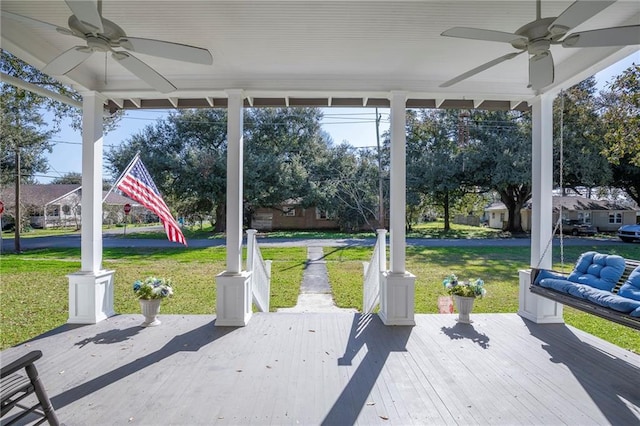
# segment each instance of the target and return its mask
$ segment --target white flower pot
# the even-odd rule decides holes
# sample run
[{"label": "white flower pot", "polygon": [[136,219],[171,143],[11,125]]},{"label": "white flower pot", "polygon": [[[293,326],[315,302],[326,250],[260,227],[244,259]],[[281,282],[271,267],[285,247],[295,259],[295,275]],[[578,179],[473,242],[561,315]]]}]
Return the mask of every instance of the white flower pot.
[{"label": "white flower pot", "polygon": [[148,327],[160,325],[161,321],[157,319],[157,315],[159,314],[160,308],[161,299],[148,299],[150,300],[139,299],[140,304],[143,316],[145,317],[145,321],[140,325],[143,327]]},{"label": "white flower pot", "polygon": [[473,304],[475,299],[474,297],[465,297],[456,295],[454,298],[455,304],[458,311],[459,315],[457,319],[458,322],[468,324],[473,323],[469,316],[473,308]]}]

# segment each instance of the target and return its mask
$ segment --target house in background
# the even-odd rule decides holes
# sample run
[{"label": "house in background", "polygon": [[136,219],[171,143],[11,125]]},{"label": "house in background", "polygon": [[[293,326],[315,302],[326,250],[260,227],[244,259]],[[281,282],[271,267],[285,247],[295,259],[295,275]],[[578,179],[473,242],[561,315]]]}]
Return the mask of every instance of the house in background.
[{"label": "house in background", "polygon": [[338,229],[339,226],[336,220],[331,219],[327,212],[317,207],[312,206],[305,208],[300,205],[299,200],[288,200],[280,205],[272,208],[258,208],[251,217],[251,228],[261,231],[280,230],[315,230]]},{"label": "house in background", "polygon": [[505,229],[507,224],[509,215],[508,210],[504,203],[500,202],[494,202],[484,209],[487,220],[488,228],[499,229]]},{"label": "house in background", "polygon": [[[596,200],[578,196],[553,196],[553,223],[556,224],[561,213],[564,220],[576,220],[581,223],[590,224],[602,232],[615,232],[621,225],[635,224],[640,209],[622,205],[604,200]],[[508,210],[502,202],[496,202],[486,208],[485,212],[488,217],[488,226],[497,229],[504,229],[504,224],[508,219]],[[531,231],[531,205],[529,201],[520,212],[523,231]]]},{"label": "house in background", "polygon": [[[82,189],[80,184],[22,184],[20,188],[20,194],[21,208],[23,213],[22,217],[29,217],[29,224],[35,228],[64,227],[80,227]],[[146,209],[129,198],[111,191],[104,203],[103,210],[103,223],[108,224],[122,223],[124,219],[124,204],[130,204],[132,218],[146,215]],[[15,190],[13,186],[0,189],[0,199],[4,202],[6,211],[5,215],[14,217],[15,213]],[[103,197],[107,195],[107,191],[103,191]]]}]

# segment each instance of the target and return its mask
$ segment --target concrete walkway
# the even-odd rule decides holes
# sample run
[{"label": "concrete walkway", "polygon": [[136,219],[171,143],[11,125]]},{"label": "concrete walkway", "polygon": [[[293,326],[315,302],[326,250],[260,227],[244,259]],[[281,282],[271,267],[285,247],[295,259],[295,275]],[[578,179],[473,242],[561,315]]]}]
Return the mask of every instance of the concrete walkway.
[{"label": "concrete walkway", "polygon": [[333,299],[326,266],[326,261],[324,261],[323,247],[319,246],[311,246],[307,248],[307,260],[299,293],[296,306],[292,308],[279,308],[277,312],[358,312],[354,309],[348,309],[338,308],[335,304]]}]

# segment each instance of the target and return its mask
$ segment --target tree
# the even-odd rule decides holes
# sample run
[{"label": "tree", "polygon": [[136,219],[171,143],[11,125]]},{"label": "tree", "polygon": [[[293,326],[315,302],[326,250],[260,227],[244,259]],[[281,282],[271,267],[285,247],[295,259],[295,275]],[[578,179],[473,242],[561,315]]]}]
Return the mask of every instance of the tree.
[{"label": "tree", "polygon": [[[215,216],[215,232],[223,232],[225,227],[226,193],[227,129],[226,110],[205,109],[199,110],[181,110],[147,128],[107,154],[113,176],[118,176],[137,152],[141,152],[141,157],[169,205],[177,209],[180,214],[199,221],[211,215]],[[317,202],[319,189],[313,187],[308,177],[314,169],[319,158],[325,156],[329,142],[320,129],[321,111],[313,108],[292,109],[272,108],[245,110],[244,149],[244,188],[245,202],[249,212],[259,207],[273,207],[289,199],[301,199],[304,207]]]},{"label": "tree", "polygon": [[640,66],[634,64],[615,79],[601,95],[600,101],[604,109],[603,118],[605,125],[604,147],[603,152],[610,161],[613,172],[612,185],[623,189],[640,206],[640,136],[638,130],[640,126]]},{"label": "tree", "polygon": [[513,232],[522,232],[520,211],[531,194],[531,123],[529,115],[506,111],[482,111],[476,110],[471,113],[471,122],[469,131],[470,139],[468,147],[464,150],[465,162],[465,176],[467,180],[467,185],[473,185],[481,187],[485,190],[492,189],[496,191],[509,211],[506,230]]},{"label": "tree", "polygon": [[606,144],[604,152],[608,159],[614,164],[619,164],[625,157],[629,163],[640,168],[640,135],[638,131],[640,127],[640,65],[633,64],[612,82],[602,97],[605,110],[603,117],[607,129],[604,137]]},{"label": "tree", "polygon": [[326,156],[330,142],[321,130],[320,123],[322,112],[316,108],[261,108],[247,110],[245,124],[245,198],[251,209],[262,207],[274,207],[288,199],[300,199],[302,206],[309,206],[316,203],[318,189],[310,186],[309,177],[322,157]]},{"label": "tree", "polygon": [[82,174],[77,172],[69,172],[69,173],[51,180],[51,184],[81,184],[82,182]]},{"label": "tree", "polygon": [[[561,182],[559,174],[562,169],[562,191],[569,187],[579,194],[578,187],[591,188],[608,185],[611,180],[611,169],[607,160],[600,152],[604,149],[603,140],[604,133],[601,117],[597,114],[596,105],[595,89],[596,82],[594,76],[583,81],[562,92],[554,101],[554,178],[557,185]],[[563,145],[562,160],[559,152]]]},{"label": "tree", "polygon": [[[407,147],[406,151],[407,171],[407,199],[410,206],[409,210],[415,217],[414,206],[423,201],[424,194],[435,204],[443,208],[444,226],[445,231],[450,230],[450,207],[454,201],[465,193],[462,169],[463,164],[458,142],[458,110],[423,110],[418,112],[414,111],[407,111]],[[388,138],[385,143],[390,144]]]},{"label": "tree", "polygon": [[341,230],[350,232],[364,228],[374,231],[380,225],[375,218],[378,204],[378,173],[377,154],[371,150],[359,150],[346,143],[330,148],[325,156],[318,159],[318,164],[311,176],[311,184],[316,194],[316,200],[317,205],[327,211],[338,223]]},{"label": "tree", "polygon": [[191,219],[200,220],[204,217],[215,216],[215,232],[224,232],[225,222],[226,190],[226,156],[227,142],[226,111],[222,109],[201,109],[197,110],[184,110],[174,113],[137,133],[116,148],[105,154],[108,162],[107,166],[113,176],[119,176],[137,152],[147,168],[167,204],[181,215]]},{"label": "tree", "polygon": [[[0,161],[0,184],[6,184],[11,181],[15,180],[15,189],[16,209],[19,210],[20,200],[20,183],[31,181],[36,173],[45,173],[48,168],[45,153],[51,152],[52,146],[49,139],[59,128],[61,120],[65,117],[70,117],[75,126],[80,127],[81,115],[79,110],[54,99],[45,97],[0,81],[0,147],[2,154]],[[2,49],[0,57],[0,71],[23,81],[34,84],[75,100],[82,99],[78,93]],[[16,211],[15,251],[20,252],[20,211]],[[105,118],[106,128],[109,129],[116,124],[121,115],[117,113]],[[46,123],[42,114],[43,110],[53,113],[53,123]]]}]

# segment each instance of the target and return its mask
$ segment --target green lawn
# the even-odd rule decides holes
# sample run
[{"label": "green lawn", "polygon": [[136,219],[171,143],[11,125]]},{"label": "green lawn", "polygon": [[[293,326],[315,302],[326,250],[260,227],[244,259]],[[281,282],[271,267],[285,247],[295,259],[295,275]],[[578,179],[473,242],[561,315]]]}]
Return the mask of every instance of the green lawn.
[{"label": "green lawn", "polygon": [[[519,288],[518,269],[528,269],[530,254],[530,247],[440,248],[431,248],[409,247],[407,251],[406,266],[407,270],[416,275],[415,308],[417,313],[438,313],[437,301],[438,297],[446,294],[442,285],[443,279],[450,273],[455,273],[462,279],[483,278],[487,292],[486,297],[476,300],[474,307],[475,313],[515,313],[518,309],[518,294]],[[325,250],[327,265],[336,303],[340,307],[362,309],[362,292],[361,285],[363,274],[362,262],[370,259],[373,249],[360,247],[345,247],[331,252]],[[570,308],[565,307],[564,316],[567,323],[624,348],[640,354],[640,332]],[[564,270],[559,259],[554,258],[554,269],[569,272],[579,255],[584,251],[593,250],[615,254],[630,258],[638,258],[638,246],[629,245],[612,247],[566,247]]]},{"label": "green lawn", "polygon": [[[68,280],[66,275],[80,269],[80,249],[48,249],[31,251],[21,254],[3,253],[0,263],[0,325],[0,348],[3,349],[34,337],[65,323],[68,315]],[[225,247],[199,249],[104,249],[104,268],[115,270],[115,310],[119,313],[139,313],[138,303],[133,297],[131,286],[134,280],[152,275],[170,278],[174,281],[176,296],[163,302],[162,312],[169,314],[214,314],[216,297],[215,276],[225,268]],[[444,294],[442,279],[452,271],[462,278],[483,278],[488,295],[475,303],[474,312],[516,312],[518,307],[518,270],[527,267],[529,260],[529,247],[508,248],[492,247],[466,248],[428,248],[408,247],[407,252],[407,270],[416,275],[416,313],[437,313],[437,297]],[[340,307],[362,308],[362,262],[370,259],[373,249],[369,247],[343,247],[324,249],[335,301]],[[263,258],[273,260],[271,310],[295,305],[306,261],[306,249],[302,247],[290,248],[262,248]],[[640,353],[640,333],[581,312],[565,307],[565,318],[568,323],[634,352]],[[599,251],[619,254],[625,257],[638,258],[638,246],[629,245],[603,248]],[[595,247],[566,247],[565,252],[565,271],[569,270],[577,257],[584,251],[599,249]],[[554,268],[562,269],[556,258]]]}]

